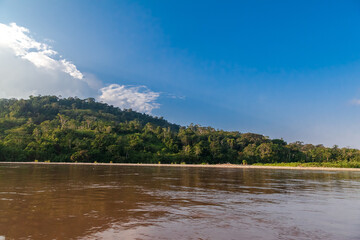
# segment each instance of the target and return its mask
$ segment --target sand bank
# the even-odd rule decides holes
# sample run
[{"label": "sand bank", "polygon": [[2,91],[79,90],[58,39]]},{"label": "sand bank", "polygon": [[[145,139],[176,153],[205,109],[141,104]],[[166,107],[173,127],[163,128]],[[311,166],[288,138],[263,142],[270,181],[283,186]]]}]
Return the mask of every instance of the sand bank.
[{"label": "sand bank", "polygon": [[207,165],[201,164],[157,164],[123,163],[82,163],[60,162],[0,162],[0,164],[26,164],[49,165],[77,165],[82,166],[80,165],[89,166],[134,166],[157,167],[184,167],[207,168],[226,168],[237,169],[235,168],[244,169],[268,169],[291,170],[311,170],[320,171],[318,170],[325,171],[360,171],[360,168],[342,168],[320,167],[304,167],[274,166],[261,166],[247,165],[225,164],[212,164],[214,165],[208,164]]}]

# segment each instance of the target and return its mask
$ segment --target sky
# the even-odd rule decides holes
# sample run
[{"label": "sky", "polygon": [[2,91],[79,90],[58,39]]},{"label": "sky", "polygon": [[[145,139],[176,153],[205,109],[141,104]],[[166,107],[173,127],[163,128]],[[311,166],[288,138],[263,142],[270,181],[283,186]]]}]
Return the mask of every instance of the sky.
[{"label": "sky", "polygon": [[0,0],[0,98],[26,98],[30,95],[46,95],[77,96],[81,98],[91,97],[121,108],[129,108],[157,116],[162,116],[171,122],[187,126],[191,123],[232,131],[261,133],[272,138],[282,138],[288,142],[300,141],[308,143],[360,148],[360,30],[360,1],[236,1],[143,0],[125,1],[35,0],[31,1]]}]

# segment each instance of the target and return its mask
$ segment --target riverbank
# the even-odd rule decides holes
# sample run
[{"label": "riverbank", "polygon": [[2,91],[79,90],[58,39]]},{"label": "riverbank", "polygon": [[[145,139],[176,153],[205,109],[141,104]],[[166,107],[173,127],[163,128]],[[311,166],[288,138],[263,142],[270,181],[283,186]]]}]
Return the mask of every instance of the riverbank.
[{"label": "riverbank", "polygon": [[292,166],[287,166],[265,165],[247,165],[225,164],[216,164],[212,165],[208,164],[153,164],[131,163],[83,163],[61,162],[0,162],[0,164],[28,164],[35,165],[33,164],[40,165],[68,165],[91,166],[136,166],[159,167],[185,167],[208,168],[227,168],[250,169],[268,169],[291,170],[311,170],[320,171],[318,170],[325,171],[360,171],[360,168],[346,168],[324,167],[314,167]]}]

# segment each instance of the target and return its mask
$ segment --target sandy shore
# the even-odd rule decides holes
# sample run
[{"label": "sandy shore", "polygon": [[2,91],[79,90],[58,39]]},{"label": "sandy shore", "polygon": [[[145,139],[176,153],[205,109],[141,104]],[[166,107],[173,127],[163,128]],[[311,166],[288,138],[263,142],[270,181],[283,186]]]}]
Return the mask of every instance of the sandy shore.
[{"label": "sandy shore", "polygon": [[261,166],[247,165],[225,164],[204,165],[202,164],[145,164],[123,163],[81,163],[59,162],[0,162],[0,164],[26,164],[49,165],[73,165],[96,166],[135,166],[158,167],[184,167],[207,168],[224,168],[255,169],[268,169],[291,170],[311,170],[320,171],[318,170],[325,171],[360,171],[360,168],[341,168],[319,167],[299,167],[277,166]]}]

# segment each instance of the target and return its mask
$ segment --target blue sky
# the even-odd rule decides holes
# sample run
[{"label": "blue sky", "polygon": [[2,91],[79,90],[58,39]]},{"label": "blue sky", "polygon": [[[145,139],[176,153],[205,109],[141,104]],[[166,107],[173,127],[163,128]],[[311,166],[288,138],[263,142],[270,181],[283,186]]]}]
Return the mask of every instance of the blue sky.
[{"label": "blue sky", "polygon": [[[221,129],[260,133],[275,138],[283,138],[289,142],[298,140],[306,143],[360,147],[360,80],[360,33],[358,29],[360,22],[360,3],[356,1],[122,1],[0,1],[0,24],[14,23],[28,29],[35,40],[48,44],[64,58],[70,61],[81,72],[101,82],[101,87],[116,84],[134,88],[129,94],[137,90],[137,86],[144,86],[150,94],[150,100],[159,104],[159,108],[151,109],[153,115],[163,116],[172,122],[184,125],[196,123]],[[3,86],[4,92],[12,92]],[[93,94],[90,90],[87,95]]]}]

